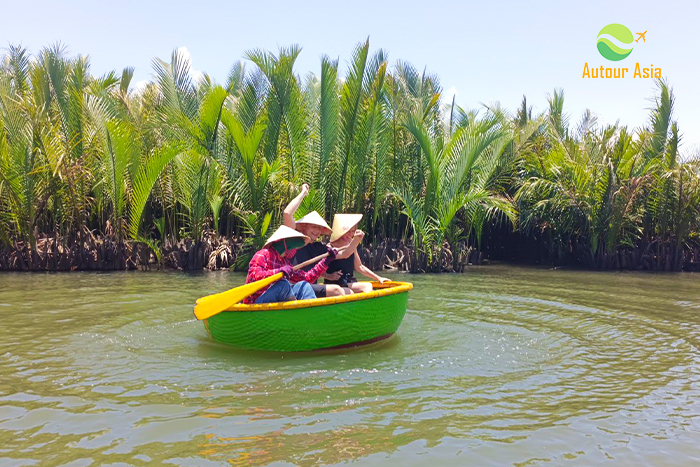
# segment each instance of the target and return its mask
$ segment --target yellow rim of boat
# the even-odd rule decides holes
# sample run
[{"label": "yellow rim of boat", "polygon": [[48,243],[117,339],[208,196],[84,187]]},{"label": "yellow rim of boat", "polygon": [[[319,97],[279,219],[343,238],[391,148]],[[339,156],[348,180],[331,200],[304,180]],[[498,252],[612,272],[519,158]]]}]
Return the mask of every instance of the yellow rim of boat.
[{"label": "yellow rim of boat", "polygon": [[400,293],[407,292],[413,288],[413,283],[393,281],[387,281],[382,284],[378,282],[370,282],[373,287],[373,291],[342,296],[280,302],[265,304],[247,304],[239,303],[230,307],[225,311],[263,311],[284,310],[322,306],[330,305],[374,298]]}]

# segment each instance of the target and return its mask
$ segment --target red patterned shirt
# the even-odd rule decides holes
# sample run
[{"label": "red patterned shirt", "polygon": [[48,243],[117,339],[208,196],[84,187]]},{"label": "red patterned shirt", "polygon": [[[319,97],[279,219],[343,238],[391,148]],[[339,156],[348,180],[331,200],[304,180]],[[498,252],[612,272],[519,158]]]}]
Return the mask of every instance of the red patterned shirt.
[{"label": "red patterned shirt", "polygon": [[[291,265],[290,260],[285,257],[281,257],[273,247],[266,247],[256,252],[249,264],[249,269],[247,274],[246,283],[254,282],[276,274],[280,272],[280,268],[286,265]],[[309,271],[298,270],[293,272],[289,282],[293,283],[304,281],[311,283],[315,282],[327,269],[327,262],[323,260],[318,263]],[[244,303],[251,304],[267,290],[270,286],[269,285],[252,295],[244,299]]]}]

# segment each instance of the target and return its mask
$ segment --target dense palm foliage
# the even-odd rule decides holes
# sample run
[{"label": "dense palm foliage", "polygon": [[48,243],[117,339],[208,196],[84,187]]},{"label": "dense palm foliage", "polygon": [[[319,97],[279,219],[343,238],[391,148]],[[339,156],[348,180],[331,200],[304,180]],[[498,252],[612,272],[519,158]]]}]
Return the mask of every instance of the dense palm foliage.
[{"label": "dense palm foliage", "polygon": [[570,261],[601,268],[634,267],[678,270],[700,231],[700,165],[680,157],[680,132],[673,118],[673,93],[661,80],[647,127],[633,131],[621,126],[599,126],[589,111],[575,128],[568,125],[562,91],[554,91],[548,111],[534,117],[525,100],[513,117],[496,105],[472,112],[442,101],[439,80],[400,60],[391,68],[385,51],[370,52],[369,41],[357,45],[344,77],[339,76],[339,61],[321,57],[321,75],[296,76],[293,67],[301,49],[295,46],[274,52],[255,50],[234,65],[225,83],[219,84],[206,75],[194,82],[187,57],[175,51],[169,61],[154,60],[155,79],[137,90],[131,84],[133,68],[93,77],[87,56],[70,57],[60,45],[47,48],[33,56],[24,48],[9,46],[0,66],[0,244],[7,249],[21,244],[35,250],[39,236],[69,239],[84,231],[110,232],[117,243],[146,244],[159,256],[164,244],[187,240],[196,246],[206,234],[245,237],[247,252],[259,247],[268,230],[280,222],[282,208],[305,181],[313,188],[297,214],[316,209],[328,216],[341,211],[362,212],[369,241],[402,240],[412,246],[411,269],[436,271],[445,267],[445,251],[455,252],[467,245],[481,250],[489,225],[516,232],[510,240],[535,239],[548,250],[544,261]]},{"label": "dense palm foliage", "polygon": [[[684,245],[689,241],[697,243],[697,234],[700,229],[700,200],[697,186],[700,175],[698,160],[680,163],[678,149],[680,140],[677,123],[672,121],[673,95],[667,84],[659,80],[659,95],[652,110],[648,127],[632,134],[625,127],[613,126],[598,127],[590,113],[585,113],[577,129],[571,130],[562,112],[563,93],[557,91],[550,100],[550,109],[545,118],[544,133],[533,139],[536,149],[528,152],[519,162],[519,187],[516,197],[522,231],[545,238],[555,256],[566,256],[568,251],[584,264],[599,268],[636,267],[645,266],[651,269],[680,269]],[[657,265],[638,264],[652,247]],[[636,249],[637,255],[620,255],[621,249]]]}]

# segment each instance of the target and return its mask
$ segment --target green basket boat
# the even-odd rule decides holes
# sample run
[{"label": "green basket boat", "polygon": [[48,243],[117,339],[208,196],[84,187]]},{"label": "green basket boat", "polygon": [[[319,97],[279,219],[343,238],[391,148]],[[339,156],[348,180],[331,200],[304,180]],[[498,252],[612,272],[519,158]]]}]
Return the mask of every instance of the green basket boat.
[{"label": "green basket boat", "polygon": [[396,332],[406,312],[409,291],[414,287],[411,283],[399,282],[372,283],[373,291],[364,293],[335,297],[264,304],[238,304],[203,321],[210,336],[216,341],[247,349],[281,351],[302,351],[351,347],[373,343],[387,338]]}]

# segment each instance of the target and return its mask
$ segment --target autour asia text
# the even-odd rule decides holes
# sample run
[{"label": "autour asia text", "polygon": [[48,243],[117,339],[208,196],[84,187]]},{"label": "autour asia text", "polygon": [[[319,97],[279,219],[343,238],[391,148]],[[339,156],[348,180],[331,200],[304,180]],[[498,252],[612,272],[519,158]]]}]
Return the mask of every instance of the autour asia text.
[{"label": "autour asia text", "polygon": [[[626,67],[606,67],[602,66],[596,67],[590,67],[586,61],[583,70],[582,78],[623,78],[630,77],[630,70]],[[631,75],[632,78],[661,78],[661,68],[654,68],[653,63],[648,67],[642,67],[637,62]]]}]

